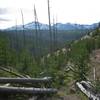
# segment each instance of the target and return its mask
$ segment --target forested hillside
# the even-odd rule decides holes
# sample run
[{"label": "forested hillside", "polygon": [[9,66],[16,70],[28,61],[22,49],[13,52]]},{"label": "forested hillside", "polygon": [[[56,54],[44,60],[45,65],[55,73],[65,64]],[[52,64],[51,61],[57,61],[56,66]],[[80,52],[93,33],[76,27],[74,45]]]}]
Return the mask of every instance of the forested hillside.
[{"label": "forested hillside", "polygon": [[[58,88],[58,94],[56,99],[55,100],[60,97],[65,98],[64,100],[66,100],[67,96],[69,95],[69,96],[74,94],[75,97],[80,96],[77,98],[82,98],[78,100],[85,100],[85,99],[84,95],[83,95],[73,87],[76,81],[87,80],[90,73],[89,72],[91,68],[90,64],[88,63],[90,62],[89,57],[93,50],[98,49],[100,48],[100,34],[99,36],[100,31],[98,27],[97,29],[90,31],[92,32],[85,33],[83,34],[88,34],[84,36],[82,35],[76,35],[77,37],[78,38],[74,37],[74,40],[72,34],[76,34],[75,33],[74,31],[71,35],[72,37],[71,37],[73,41],[68,42],[66,38],[65,37],[67,33],[58,33],[64,36],[62,39],[63,39],[63,41],[64,45],[57,48],[51,53],[48,48],[49,48],[47,40],[44,40],[45,38],[42,40],[47,41],[43,43],[46,45],[48,45],[43,48],[40,49],[36,47],[35,46],[37,46],[36,43],[37,40],[33,41],[34,39],[28,34],[26,35],[24,39],[23,39],[22,35],[17,33],[17,34],[9,32],[5,32],[1,31],[0,34],[0,66],[6,68],[11,68],[9,69],[16,71],[14,72],[20,73],[25,76],[27,75],[31,77],[43,77],[48,76],[53,77],[53,83],[52,85],[57,88]],[[0,71],[0,76],[7,77],[14,77],[16,76],[12,75],[11,74],[1,70]],[[43,49],[42,54],[43,55],[39,54],[42,53],[38,50],[40,50]],[[60,43],[60,39],[59,38],[58,43]],[[40,46],[45,46],[43,45],[37,45]],[[75,99],[70,99],[73,100]]]},{"label": "forested hillside", "polygon": [[[49,64],[48,60],[50,61],[55,59],[55,57],[53,57],[54,59],[49,60],[49,58],[46,58],[46,56],[50,51],[50,44],[49,35],[48,31],[42,31],[39,33],[38,34],[37,38],[34,30],[32,34],[32,31],[24,31],[24,34],[23,31],[18,31],[14,30],[16,31],[1,31],[0,34],[0,41],[1,53],[0,57],[1,61],[1,66],[10,67],[16,69],[20,72],[23,72],[23,74],[29,74],[29,75],[34,77],[34,75],[38,77],[41,72],[44,72],[44,70],[48,70],[48,67],[45,68],[45,66],[49,66]],[[73,40],[79,39],[80,38],[86,34],[87,34],[87,30],[73,30],[71,31],[59,31],[57,35],[54,39],[52,43],[53,52],[54,52],[59,49],[62,48],[67,45],[68,48],[70,42]],[[57,65],[58,64],[62,62],[57,61]],[[50,67],[53,71],[53,68],[50,64]],[[41,61],[45,58],[45,62]],[[41,68],[42,67],[44,68]]]}]

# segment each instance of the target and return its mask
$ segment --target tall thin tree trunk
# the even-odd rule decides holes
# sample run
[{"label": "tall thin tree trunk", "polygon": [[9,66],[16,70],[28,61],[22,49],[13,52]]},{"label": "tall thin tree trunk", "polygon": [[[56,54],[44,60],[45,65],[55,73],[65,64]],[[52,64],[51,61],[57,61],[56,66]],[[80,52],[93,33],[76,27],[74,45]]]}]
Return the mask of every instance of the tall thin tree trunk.
[{"label": "tall thin tree trunk", "polygon": [[58,49],[58,36],[57,23],[57,18],[56,16],[56,20],[55,33],[55,38],[56,50]]},{"label": "tall thin tree trunk", "polygon": [[50,1],[48,0],[48,14],[49,24],[49,28],[50,40],[50,51],[52,54],[52,33],[51,28],[51,24],[50,11]]},{"label": "tall thin tree trunk", "polygon": [[17,18],[16,21],[16,33],[15,37],[16,43],[16,49],[18,52],[20,48],[18,47],[20,47],[19,44],[18,37],[17,24]]},{"label": "tall thin tree trunk", "polygon": [[40,33],[39,35],[40,29],[40,28],[39,24],[36,10],[35,5],[34,6],[34,11],[35,23],[35,43],[36,41],[35,46],[35,51],[36,55],[35,53],[36,57],[36,60],[39,60],[40,58],[40,51],[41,53],[40,48],[40,39],[39,41],[40,37]]},{"label": "tall thin tree trunk", "polygon": [[53,17],[53,51],[57,50],[56,49],[56,34],[55,23],[55,19]]},{"label": "tall thin tree trunk", "polygon": [[93,71],[93,73],[94,83],[96,79],[96,68],[94,66]]},{"label": "tall thin tree trunk", "polygon": [[24,28],[25,30],[24,23],[24,18],[22,9],[19,11],[21,11],[22,21],[23,33],[23,46],[25,49],[25,33]]}]

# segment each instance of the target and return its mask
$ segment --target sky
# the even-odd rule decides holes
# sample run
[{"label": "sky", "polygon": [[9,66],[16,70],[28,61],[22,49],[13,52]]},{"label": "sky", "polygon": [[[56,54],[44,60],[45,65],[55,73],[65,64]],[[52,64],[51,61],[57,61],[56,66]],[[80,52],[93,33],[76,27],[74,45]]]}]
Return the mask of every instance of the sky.
[{"label": "sky", "polygon": [[[51,23],[53,23],[53,19],[54,19],[59,23],[68,23],[68,22],[72,23],[85,24],[89,24],[96,23],[100,21],[100,0],[50,0],[50,4],[51,18]],[[48,24],[48,13],[47,4],[47,0],[0,0],[0,29],[4,29],[15,25],[17,24],[18,25],[22,24],[22,20],[21,11],[22,10],[25,24],[30,22],[34,21],[34,3],[35,5],[39,22],[43,23]]]}]

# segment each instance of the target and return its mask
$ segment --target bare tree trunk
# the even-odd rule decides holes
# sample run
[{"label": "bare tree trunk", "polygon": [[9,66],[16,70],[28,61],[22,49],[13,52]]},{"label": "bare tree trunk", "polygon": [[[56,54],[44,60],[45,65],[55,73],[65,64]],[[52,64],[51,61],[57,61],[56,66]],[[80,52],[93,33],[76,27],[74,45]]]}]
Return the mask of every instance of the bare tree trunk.
[{"label": "bare tree trunk", "polygon": [[96,68],[94,66],[93,71],[93,73],[94,77],[93,75],[94,79],[94,83],[96,79]]},{"label": "bare tree trunk", "polygon": [[23,30],[23,46],[25,49],[25,33],[24,28],[25,30],[24,25],[24,18],[22,8],[21,11],[22,20]]},{"label": "bare tree trunk", "polygon": [[50,40],[50,51],[52,54],[52,33],[51,28],[51,24],[50,11],[50,1],[48,0],[48,14],[49,24],[49,28]]},{"label": "bare tree trunk", "polygon": [[56,50],[58,49],[58,36],[57,23],[57,19],[56,17],[56,21],[55,32],[55,38]]},{"label": "bare tree trunk", "polygon": [[80,81],[82,82],[77,82],[76,85],[80,90],[82,93],[86,95],[89,99],[90,100],[100,100],[100,99],[97,95],[97,93],[96,95],[93,88],[88,82],[84,81]]},{"label": "bare tree trunk", "polygon": [[0,65],[0,70],[4,71],[16,76],[23,78],[24,78],[26,77],[18,73],[13,71],[13,70],[5,68],[1,66]]},{"label": "bare tree trunk", "polygon": [[23,94],[35,94],[33,95],[40,94],[52,94],[57,93],[57,89],[49,88],[33,88],[19,87],[8,87],[0,86],[0,93],[13,94],[19,93],[20,95],[20,93]]},{"label": "bare tree trunk", "polygon": [[53,40],[52,38],[53,42],[53,51],[56,51],[56,32],[55,23],[55,19],[53,17],[53,31],[52,36],[53,34]]},{"label": "bare tree trunk", "polygon": [[47,78],[43,77],[45,78],[0,78],[0,83],[32,83],[30,84],[36,83],[34,84],[39,83],[49,83],[50,82],[51,84],[52,80],[51,82],[51,77],[45,77]]},{"label": "bare tree trunk", "polygon": [[37,61],[40,60],[41,54],[40,42],[39,38],[40,40],[40,33],[39,35],[40,31],[40,26],[38,20],[38,18],[35,6],[34,4],[34,10],[35,24],[35,54],[36,52],[35,56],[36,54],[36,59]]}]

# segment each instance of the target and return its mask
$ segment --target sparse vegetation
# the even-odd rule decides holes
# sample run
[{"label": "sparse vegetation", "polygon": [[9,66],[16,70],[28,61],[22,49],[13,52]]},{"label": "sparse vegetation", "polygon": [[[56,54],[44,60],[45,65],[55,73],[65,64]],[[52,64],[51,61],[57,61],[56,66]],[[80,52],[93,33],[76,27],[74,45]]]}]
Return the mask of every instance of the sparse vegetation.
[{"label": "sparse vegetation", "polygon": [[[69,84],[77,81],[86,80],[88,76],[90,68],[89,63],[89,56],[91,52],[95,49],[96,49],[100,48],[100,40],[99,31],[95,30],[94,30],[92,34],[93,35],[88,35],[88,38],[83,37],[80,39],[78,38],[83,35],[76,35],[78,36],[77,39],[79,39],[71,42],[66,43],[61,47],[60,45],[59,47],[57,46],[58,51],[55,52],[51,54],[48,54],[49,53],[48,45],[49,41],[47,40],[42,40],[48,42],[42,42],[41,49],[37,48],[34,47],[34,42],[32,38],[32,36],[30,40],[30,35],[28,36],[27,34],[26,45],[24,50],[23,48],[23,43],[21,34],[17,34],[17,37],[15,37],[14,31],[13,34],[10,32],[0,32],[0,66],[5,67],[9,67],[16,70],[18,72],[23,74],[24,75],[28,75],[31,77],[39,77],[50,76],[54,78],[53,80],[54,80],[52,85],[60,89],[63,87],[69,86]],[[0,76],[5,76],[9,77],[13,75],[8,74],[5,72],[0,71]],[[71,70],[67,72],[68,63],[72,64],[73,71]],[[65,37],[61,39],[63,39],[63,42],[59,40],[58,43],[62,43],[61,44],[65,42]],[[59,49],[63,47],[64,47],[65,45],[65,49]],[[63,36],[64,34],[66,37],[66,33],[62,34]],[[36,49],[38,49],[38,51],[36,54]],[[61,35],[61,34],[61,33],[58,34]],[[41,50],[43,51],[39,51],[39,50]],[[45,43],[45,47],[44,45]],[[48,55],[47,57],[47,53]]]}]

